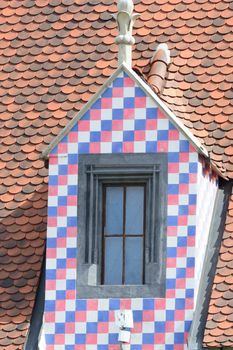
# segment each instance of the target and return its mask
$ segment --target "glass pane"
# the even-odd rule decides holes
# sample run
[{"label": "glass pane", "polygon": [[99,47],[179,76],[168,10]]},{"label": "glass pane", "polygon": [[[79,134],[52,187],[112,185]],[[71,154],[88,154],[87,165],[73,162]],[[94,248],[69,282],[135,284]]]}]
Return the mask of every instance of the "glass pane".
[{"label": "glass pane", "polygon": [[105,234],[112,235],[114,234],[119,235],[123,234],[123,187],[107,187],[106,190],[106,221]]},{"label": "glass pane", "polygon": [[143,227],[144,205],[144,187],[140,186],[135,186],[130,187],[127,187],[126,192],[126,226],[125,233],[129,235],[132,234],[143,234]]},{"label": "glass pane", "polygon": [[125,247],[125,284],[142,284],[143,282],[143,238],[139,237],[128,237],[126,238]]},{"label": "glass pane", "polygon": [[114,237],[106,237],[105,240],[105,257],[104,268],[105,266],[104,275],[104,284],[113,285],[121,285],[122,283],[122,238]]}]

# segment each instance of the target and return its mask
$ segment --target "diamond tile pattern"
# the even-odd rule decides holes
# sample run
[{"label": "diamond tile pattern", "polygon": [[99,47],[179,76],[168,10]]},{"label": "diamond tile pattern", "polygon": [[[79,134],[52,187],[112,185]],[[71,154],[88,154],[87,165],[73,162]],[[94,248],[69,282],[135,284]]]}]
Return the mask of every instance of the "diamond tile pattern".
[{"label": "diamond tile pattern", "polygon": [[[0,0],[0,109],[1,113],[0,128],[0,170],[1,265],[2,275],[0,299],[2,297],[5,321],[3,329],[5,342],[13,349],[21,349],[20,340],[25,334],[33,303],[43,254],[43,240],[45,236],[47,177],[47,172],[40,158],[40,153],[99,88],[116,67],[117,48],[113,41],[116,35],[116,25],[109,14],[116,11],[116,3],[109,0],[95,1],[97,0],[84,1],[80,0],[10,1]],[[233,153],[231,145],[233,137],[232,108],[232,25],[232,3],[226,0],[135,0],[135,11],[142,15],[135,25],[135,35],[136,43],[133,54],[134,65],[146,75],[149,70],[149,61],[158,43],[167,42],[171,51],[172,61],[169,67],[165,87],[161,96],[178,117],[204,142],[214,160],[222,171],[226,168],[228,176],[233,177]],[[12,329],[12,321],[17,319],[13,312],[18,312],[18,321]],[[8,343],[7,333],[13,338]],[[6,350],[8,345],[4,343]]]}]

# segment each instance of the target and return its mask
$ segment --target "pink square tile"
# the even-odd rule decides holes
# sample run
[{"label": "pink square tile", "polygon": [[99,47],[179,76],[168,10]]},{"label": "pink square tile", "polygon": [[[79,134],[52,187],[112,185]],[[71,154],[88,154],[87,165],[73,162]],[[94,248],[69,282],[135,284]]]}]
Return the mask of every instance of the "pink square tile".
[{"label": "pink square tile", "polygon": [[145,108],[146,106],[146,97],[135,97],[135,107],[138,108]]},{"label": "pink square tile", "polygon": [[75,323],[68,323],[68,321],[65,325],[65,333],[70,334],[76,333],[75,332]]},{"label": "pink square tile", "polygon": [[133,153],[134,149],[134,142],[124,142],[123,145],[123,152],[126,153]]},{"label": "pink square tile", "polygon": [[194,268],[193,267],[191,268],[186,268],[186,277],[189,278],[190,278],[194,277]]},{"label": "pink square tile", "polygon": [[[56,281],[54,280],[48,280],[47,278],[46,283],[46,290],[50,291],[52,290],[56,290]],[[49,265],[48,263],[47,265]]]},{"label": "pink square tile", "polygon": [[110,131],[103,131],[101,134],[101,141],[104,142],[108,142],[112,140],[112,132]]},{"label": "pink square tile", "polygon": [[101,110],[99,109],[91,109],[90,112],[90,120],[101,120]]},{"label": "pink square tile", "polygon": [[147,119],[146,122],[146,130],[155,130],[156,132],[157,128],[157,120],[153,119]]},{"label": "pink square tile", "polygon": [[131,299],[121,299],[120,302],[120,308],[123,309],[131,309]]},{"label": "pink square tile", "polygon": [[166,119],[167,117],[166,118],[164,114],[159,108],[158,111],[158,119]]},{"label": "pink square tile", "polygon": [[166,292],[166,298],[175,298],[176,294],[174,289],[170,289],[169,291],[169,288]]},{"label": "pink square tile", "polygon": [[58,216],[63,216],[63,217],[67,215],[67,207],[63,206],[59,206],[57,209]]},{"label": "pink square tile", "polygon": [[187,255],[187,248],[185,247],[177,247],[177,257],[186,257]]},{"label": "pink square tile", "polygon": [[57,227],[57,217],[48,217],[47,224],[48,222],[48,227]]},{"label": "pink square tile", "polygon": [[67,241],[65,237],[58,237],[57,240],[57,247],[61,248],[65,248],[66,247],[66,243]]},{"label": "pink square tile", "polygon": [[95,154],[95,153],[99,154],[100,152],[100,144],[99,142],[93,143],[95,142],[91,143],[90,144],[90,153]]},{"label": "pink square tile", "polygon": [[102,98],[101,101],[101,107],[104,109],[111,109],[112,107],[112,98]]},{"label": "pink square tile", "polygon": [[66,279],[66,269],[57,269],[56,272],[56,278],[59,279]]},{"label": "pink square tile", "polygon": [[137,141],[144,141],[145,139],[145,131],[137,130],[135,130],[134,135],[134,140]]},{"label": "pink square tile", "polygon": [[196,246],[195,245],[195,236],[188,236],[187,239],[187,246],[192,247]]},{"label": "pink square tile", "polygon": [[124,116],[124,119],[134,119],[135,114],[135,110],[132,108],[125,108],[123,112]]},{"label": "pink square tile", "polygon": [[178,140],[179,138],[179,134],[178,130],[169,130],[168,133],[168,139],[171,140]]},{"label": "pink square tile", "polygon": [[154,310],[143,310],[143,319],[144,323],[146,320],[147,322],[150,321],[154,321],[155,317],[155,313]]},{"label": "pink square tile", "polygon": [[115,97],[123,97],[124,89],[122,87],[116,88],[118,87],[114,87],[112,90],[112,96]]},{"label": "pink square tile", "polygon": [[97,344],[97,334],[86,334],[86,343],[89,344]]},{"label": "pink square tile", "polygon": [[80,120],[78,124],[78,130],[81,131],[89,131],[90,129],[90,121],[88,120]]},{"label": "pink square tile", "polygon": [[66,264],[67,268],[76,268],[76,266],[77,260],[74,258],[67,258],[66,260]]},{"label": "pink square tile", "polygon": [[96,299],[88,299],[87,302],[87,310],[91,311],[92,310],[98,310],[98,300]]},{"label": "pink square tile", "polygon": [[68,167],[68,174],[78,174],[78,165],[76,164],[69,164]]},{"label": "pink square tile", "polygon": [[75,318],[76,322],[86,322],[86,312],[84,311],[76,311],[75,314]]},{"label": "pink square tile", "polygon": [[196,205],[189,205],[189,207],[188,214],[191,215],[195,215],[196,213]]},{"label": "pink square tile", "polygon": [[47,248],[46,253],[46,257],[47,259],[52,258],[56,258],[57,252],[56,253],[56,248]]},{"label": "pink square tile", "polygon": [[67,185],[67,175],[59,175],[58,178],[58,185]]},{"label": "pink square tile", "polygon": [[177,236],[177,227],[173,226],[168,226],[167,229],[167,235],[170,236]]},{"label": "pink square tile", "polygon": [[68,195],[67,198],[67,205],[70,206],[76,206],[77,204],[77,196]]},{"label": "pink square tile", "polygon": [[65,143],[60,142],[58,145],[58,153],[61,154],[67,153],[67,144]]},{"label": "pink square tile", "polygon": [[179,163],[169,163],[168,166],[168,172],[171,173],[179,173]]},{"label": "pink square tile", "polygon": [[48,195],[51,196],[57,196],[58,194],[58,187],[56,186],[49,185],[48,191]]},{"label": "pink square tile", "polygon": [[181,226],[187,226],[188,221],[188,217],[186,216],[179,216],[178,219],[178,225]]},{"label": "pink square tile", "polygon": [[188,194],[189,192],[189,188],[188,184],[180,184],[179,187],[179,194]]},{"label": "pink square tile", "polygon": [[124,86],[127,87],[134,87],[135,85],[135,84],[134,80],[129,77],[125,77],[124,80]]},{"label": "pink square tile", "polygon": [[189,183],[196,183],[197,181],[197,174],[189,174]]},{"label": "pink square tile", "polygon": [[165,344],[165,334],[163,333],[155,333],[154,338],[155,344]]},{"label": "pink square tile", "polygon": [[142,322],[135,322],[134,324],[134,328],[130,331],[133,333],[137,333],[141,334],[142,332]]},{"label": "pink square tile", "polygon": [[169,333],[174,332],[174,321],[167,321],[166,324],[166,332]]},{"label": "pink square tile", "polygon": [[45,322],[50,323],[54,323],[55,321],[55,312],[47,312],[47,310],[44,314],[45,320]]},{"label": "pink square tile", "polygon": [[166,308],[166,300],[164,299],[156,299],[155,302],[155,309],[158,310],[165,310]]},{"label": "pink square tile", "polygon": [[113,120],[112,123],[112,130],[115,131],[122,131],[123,129],[123,120]]},{"label": "pink square tile", "polygon": [[76,298],[76,291],[74,290],[67,290],[66,293],[66,300],[75,300]]},{"label": "pink square tile", "polygon": [[[175,268],[176,266],[176,258],[167,258],[167,265],[166,263],[167,268]],[[156,301],[155,304],[156,306]]]},{"label": "pink square tile", "polygon": [[184,320],[185,316],[185,314],[184,310],[175,310],[175,321],[180,321]]},{"label": "pink square tile", "polygon": [[67,237],[76,237],[77,235],[77,227],[76,226],[72,227],[67,227],[66,233],[67,231]]},{"label": "pink square tile", "polygon": [[168,142],[166,141],[158,141],[157,144],[157,148],[158,152],[168,152]]},{"label": "pink square tile", "polygon": [[184,278],[177,278],[176,281],[176,288],[179,289],[185,289],[186,287],[186,279]]},{"label": "pink square tile", "polygon": [[109,331],[109,323],[107,322],[99,322],[97,327],[98,329],[98,333],[108,333]]},{"label": "pink square tile", "polygon": [[49,155],[49,164],[54,165],[58,164],[58,160],[57,156],[52,154],[53,155]]},{"label": "pink square tile", "polygon": [[71,143],[77,143],[78,139],[78,133],[76,132],[72,132],[72,131],[68,133],[68,142]]},{"label": "pink square tile", "polygon": [[54,338],[55,344],[55,345],[64,344],[65,346],[65,335],[63,334],[55,334]]},{"label": "pink square tile", "polygon": [[65,309],[65,302],[66,304],[65,300],[56,300],[56,311],[64,311]]},{"label": "pink square tile", "polygon": [[188,162],[189,160],[189,153],[187,152],[182,152],[184,153],[181,152],[179,156],[180,163],[181,162]]}]

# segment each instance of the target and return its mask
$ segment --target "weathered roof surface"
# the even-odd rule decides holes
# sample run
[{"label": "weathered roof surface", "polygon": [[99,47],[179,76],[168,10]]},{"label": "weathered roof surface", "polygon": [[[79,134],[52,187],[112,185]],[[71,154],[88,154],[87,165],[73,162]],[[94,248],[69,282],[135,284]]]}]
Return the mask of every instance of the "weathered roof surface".
[{"label": "weathered roof surface", "polygon": [[209,347],[232,347],[233,343],[233,237],[232,233],[233,229],[233,191],[229,203],[227,219],[220,250],[219,258],[214,281],[211,299],[209,307],[209,311],[204,338],[204,346]]},{"label": "weathered roof surface", "polygon": [[[0,0],[0,143],[0,184],[1,260],[1,291],[0,296],[3,300],[3,311],[5,319],[1,318],[3,334],[0,343],[0,347],[12,349],[21,349],[20,339],[23,341],[34,300],[43,255],[46,217],[47,172],[40,157],[41,152],[99,88],[117,67],[117,48],[113,41],[117,33],[116,24],[110,14],[116,11],[116,3],[111,0],[82,0],[8,1]],[[233,151],[232,147],[233,133],[232,109],[233,97],[232,82],[233,52],[232,29],[232,0],[136,0],[134,10],[142,15],[135,25],[136,44],[133,53],[134,66],[143,71],[145,76],[150,71],[149,62],[158,44],[166,42],[171,51],[171,63],[168,68],[168,74],[163,92],[161,97],[171,109],[192,131],[205,145],[209,151],[212,159],[223,173],[233,178]],[[18,325],[14,330],[14,322]]]}]

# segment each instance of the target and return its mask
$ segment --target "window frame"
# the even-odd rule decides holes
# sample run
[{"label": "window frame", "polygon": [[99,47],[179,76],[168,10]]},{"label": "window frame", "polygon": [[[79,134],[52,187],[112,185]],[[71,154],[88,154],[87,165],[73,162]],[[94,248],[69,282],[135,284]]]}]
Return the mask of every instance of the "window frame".
[{"label": "window frame", "polygon": [[[136,154],[83,154],[79,155],[78,194],[78,236],[77,297],[82,298],[136,297],[165,297],[166,254],[167,201],[167,181],[168,177],[167,166],[168,161],[166,153],[152,154],[146,154],[138,153]],[[147,183],[146,195],[148,199],[146,214],[145,253],[144,265],[145,273],[145,283],[141,285],[105,285],[101,284],[101,267],[102,263],[101,258],[102,228],[102,188],[104,184],[121,183]],[[156,198],[159,198],[159,204],[156,208]]]}]

